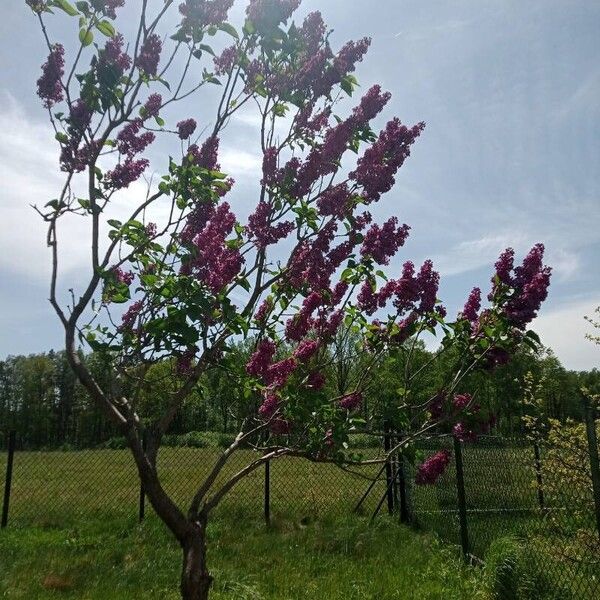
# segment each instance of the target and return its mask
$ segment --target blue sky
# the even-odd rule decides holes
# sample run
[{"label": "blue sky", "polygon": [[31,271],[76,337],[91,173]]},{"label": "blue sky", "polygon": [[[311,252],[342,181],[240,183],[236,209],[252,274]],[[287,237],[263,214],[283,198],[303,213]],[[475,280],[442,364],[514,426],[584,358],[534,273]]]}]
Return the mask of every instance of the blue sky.
[{"label": "blue sky", "polygon": [[[554,267],[550,296],[534,326],[568,368],[581,369],[600,366],[600,350],[583,337],[588,328],[582,317],[600,303],[600,69],[600,4],[594,1],[562,0],[457,0],[452,2],[305,0],[298,16],[318,8],[334,31],[334,44],[369,34],[373,39],[371,51],[357,72],[363,91],[377,81],[394,96],[383,118],[398,116],[408,125],[424,119],[427,127],[397,179],[397,186],[379,203],[375,215],[381,219],[393,213],[412,226],[411,237],[388,271],[395,276],[403,260],[432,258],[442,275],[441,296],[452,312],[458,310],[474,284],[487,289],[494,259],[509,244],[521,255],[538,240],[547,245],[547,262]],[[45,53],[37,23],[23,2],[13,1],[4,7],[0,30],[0,291],[0,357],[61,347],[60,328],[46,300],[50,256],[44,244],[44,228],[28,205],[54,198],[61,181],[57,169],[57,151],[34,88]],[[253,204],[260,161],[252,116],[244,113],[230,125],[220,162],[238,181],[231,203],[242,219]],[[66,254],[61,282],[65,290],[82,283],[87,267],[87,242],[82,224],[73,222],[64,233]],[[172,120],[190,116],[207,123],[209,100],[180,106]],[[63,16],[49,21],[55,40],[73,36],[76,24]],[[160,141],[152,150],[152,169],[162,172],[168,154],[178,150]],[[128,0],[122,27],[126,29],[140,0]],[[144,190],[133,185],[120,201],[122,209]],[[236,3],[234,17],[242,14],[244,3]]]}]

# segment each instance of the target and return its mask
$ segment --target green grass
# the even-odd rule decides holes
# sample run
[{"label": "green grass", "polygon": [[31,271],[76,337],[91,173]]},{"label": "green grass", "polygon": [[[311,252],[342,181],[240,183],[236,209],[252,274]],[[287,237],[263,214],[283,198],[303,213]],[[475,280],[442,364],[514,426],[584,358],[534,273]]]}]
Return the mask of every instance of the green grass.
[{"label": "green grass", "polygon": [[[355,580],[345,597],[368,598],[384,590],[389,598],[436,598],[432,595],[392,595],[395,589],[402,589],[395,572],[396,564],[413,564],[400,546],[408,545],[421,562],[429,560],[419,548],[424,538],[408,539],[406,530],[381,528],[369,530],[363,520],[349,521],[349,515],[370,482],[360,475],[375,476],[378,466],[363,467],[358,474],[345,472],[332,465],[312,463],[298,458],[284,458],[271,463],[271,513],[276,526],[273,532],[265,532],[261,525],[264,496],[264,471],[262,467],[240,482],[218,508],[212,534],[217,548],[214,564],[227,575],[221,579],[237,589],[220,588],[224,598],[294,598],[295,591],[281,592],[265,562],[297,574],[288,578],[299,589],[314,578],[327,580],[326,571],[334,569],[327,556],[313,550],[326,542],[352,548],[347,536],[356,536],[362,526],[359,548],[366,544],[373,548],[366,557],[350,551],[335,555],[340,564],[369,584],[365,592]],[[42,556],[67,555],[73,547],[81,552],[81,561],[93,563],[97,554],[101,563],[94,575],[83,563],[79,571],[68,568],[67,581],[77,588],[79,581],[107,580],[106,572],[117,578],[109,585],[118,591],[121,580],[126,586],[130,567],[133,578],[142,581],[141,571],[148,570],[161,590],[172,589],[179,561],[179,550],[170,548],[178,557],[160,566],[164,541],[156,525],[148,524],[139,529],[136,524],[139,490],[137,475],[128,450],[91,450],[76,452],[18,452],[15,457],[13,487],[8,531],[0,536],[11,556],[24,563],[21,568],[10,568],[2,583],[19,591],[18,577],[30,586],[26,561],[37,573],[37,586],[46,577],[54,576],[36,555],[38,545]],[[530,448],[466,447],[463,453],[471,551],[482,559],[493,540],[511,534],[529,543],[540,569],[549,573],[558,586],[574,587],[574,598],[594,597],[584,591],[595,575],[589,568],[565,559],[557,550],[573,543],[577,531],[567,540],[564,528],[552,528],[550,521],[537,512],[537,492]],[[459,534],[454,468],[453,464],[435,486],[410,486],[418,522],[424,530],[434,530],[441,538],[458,546]],[[161,449],[158,466],[164,486],[184,510],[219,452],[217,448],[165,448]],[[370,516],[384,492],[384,483],[380,480],[362,507],[362,516]],[[250,451],[241,451],[234,457],[221,477],[227,477],[244,466],[252,457]],[[298,549],[298,556],[283,558],[272,549],[282,544],[281,552],[289,550],[289,544]],[[552,513],[554,519],[573,519],[573,510]],[[372,553],[386,566],[380,573],[369,561]],[[260,595],[240,591],[245,585],[259,587]],[[35,597],[24,593],[4,591],[4,597]],[[334,598],[320,585],[315,597]],[[245,537],[252,539],[249,551],[242,549]],[[64,565],[55,565],[59,583]],[[5,453],[0,456],[0,473],[4,471]],[[371,448],[364,453],[371,455],[377,451]],[[233,562],[241,563],[236,573]],[[410,482],[415,473],[406,473]],[[143,551],[134,550],[141,543]],[[123,539],[122,547],[115,540]]]},{"label": "green grass", "polygon": [[[76,452],[16,452],[10,510],[10,522],[15,526],[67,526],[77,524],[88,515],[105,515],[106,519],[131,517],[137,514],[139,487],[137,475],[129,450],[89,450]],[[271,464],[271,506],[273,514],[284,517],[312,519],[349,514],[370,482],[363,477],[343,471],[334,465],[313,463],[299,458],[282,458]],[[175,448],[162,448],[159,455],[158,467],[163,485],[181,507],[186,511],[196,489],[221,451],[217,449]],[[264,499],[264,469],[260,468],[241,481],[228,495],[217,510],[237,513],[247,518],[261,517]],[[240,451],[233,456],[222,474],[222,479],[236,472],[257,456],[250,451]],[[380,480],[365,504],[364,511],[370,515],[384,492],[384,482]],[[375,476],[379,468],[371,466],[359,469],[361,475]],[[5,455],[0,455],[0,474],[4,469]]]},{"label": "green grass", "polygon": [[[258,521],[240,520],[224,513],[209,526],[209,562],[215,581],[213,600],[293,600],[297,599],[362,600],[376,599],[453,600],[485,598],[482,588],[481,571],[465,566],[455,552],[443,548],[430,536],[420,535],[386,517],[369,527],[366,518],[324,519],[304,526],[297,522],[277,519],[269,530]],[[69,529],[31,527],[5,530],[0,536],[0,597],[8,599],[38,599],[75,598],[84,600],[151,599],[176,599],[181,556],[179,549],[154,517],[140,526],[130,519],[103,522],[91,520]]]}]

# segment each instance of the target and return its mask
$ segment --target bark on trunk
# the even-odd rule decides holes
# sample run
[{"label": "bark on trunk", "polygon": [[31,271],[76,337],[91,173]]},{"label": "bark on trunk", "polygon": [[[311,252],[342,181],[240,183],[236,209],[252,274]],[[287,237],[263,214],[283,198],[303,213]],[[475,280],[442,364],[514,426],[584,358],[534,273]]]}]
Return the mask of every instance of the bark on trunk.
[{"label": "bark on trunk", "polygon": [[202,519],[192,525],[189,534],[182,543],[183,555],[183,564],[180,587],[181,595],[183,600],[208,600],[212,579],[208,571],[206,563],[206,518],[202,516]]}]

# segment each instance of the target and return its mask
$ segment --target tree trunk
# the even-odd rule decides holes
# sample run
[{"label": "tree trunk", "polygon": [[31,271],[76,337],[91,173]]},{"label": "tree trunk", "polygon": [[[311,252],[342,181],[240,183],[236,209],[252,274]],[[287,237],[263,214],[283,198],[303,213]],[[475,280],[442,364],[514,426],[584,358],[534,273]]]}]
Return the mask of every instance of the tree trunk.
[{"label": "tree trunk", "polygon": [[191,525],[190,531],[182,543],[183,557],[183,564],[180,587],[181,595],[183,600],[208,600],[210,588],[212,583],[212,578],[207,569],[206,560],[206,516],[201,516],[199,521]]}]

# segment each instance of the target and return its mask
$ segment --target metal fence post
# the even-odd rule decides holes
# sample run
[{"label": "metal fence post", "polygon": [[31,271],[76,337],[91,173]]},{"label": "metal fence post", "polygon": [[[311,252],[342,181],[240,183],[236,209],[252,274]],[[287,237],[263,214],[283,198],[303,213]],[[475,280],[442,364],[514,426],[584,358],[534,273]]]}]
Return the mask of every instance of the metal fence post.
[{"label": "metal fence post", "polygon": [[10,430],[8,439],[7,458],[3,503],[1,523],[1,528],[6,528],[8,521],[9,507],[12,479],[13,465],[16,440],[16,431]]},{"label": "metal fence post", "polygon": [[538,498],[539,505],[541,510],[545,512],[545,502],[543,486],[542,470],[541,461],[540,447],[537,441],[533,442],[534,456],[534,463],[536,475]]},{"label": "metal fence post", "polygon": [[[138,516],[140,524],[144,520],[145,516],[145,491],[144,486],[142,481],[140,481],[139,500],[139,509]],[[142,436],[142,444],[144,452],[147,450],[147,433],[144,429]]]},{"label": "metal fence post", "polygon": [[398,457],[398,478],[400,498],[400,523],[408,523],[410,520],[410,516],[408,508],[408,504],[405,473],[404,468],[404,457],[401,451]]},{"label": "metal fence post", "polygon": [[[391,457],[388,457],[385,464],[386,480],[386,489],[388,512],[391,516],[394,511],[394,495],[393,486],[394,476]],[[384,449],[386,453],[391,450],[392,444],[390,433],[390,426],[387,421],[384,425]]]},{"label": "metal fence post", "polygon": [[271,522],[270,513],[270,460],[265,461],[264,482],[264,516],[266,525],[270,526]]},{"label": "metal fence post", "polygon": [[596,432],[596,420],[595,407],[592,406],[588,398],[584,397],[584,407],[586,426],[592,483],[594,498],[596,518],[596,524],[599,537],[600,537],[600,464],[598,452],[598,442]]},{"label": "metal fence post", "polygon": [[465,560],[470,555],[468,528],[464,479],[462,452],[462,446],[460,441],[454,436],[454,447],[456,471],[456,478],[460,531],[461,547]]}]

